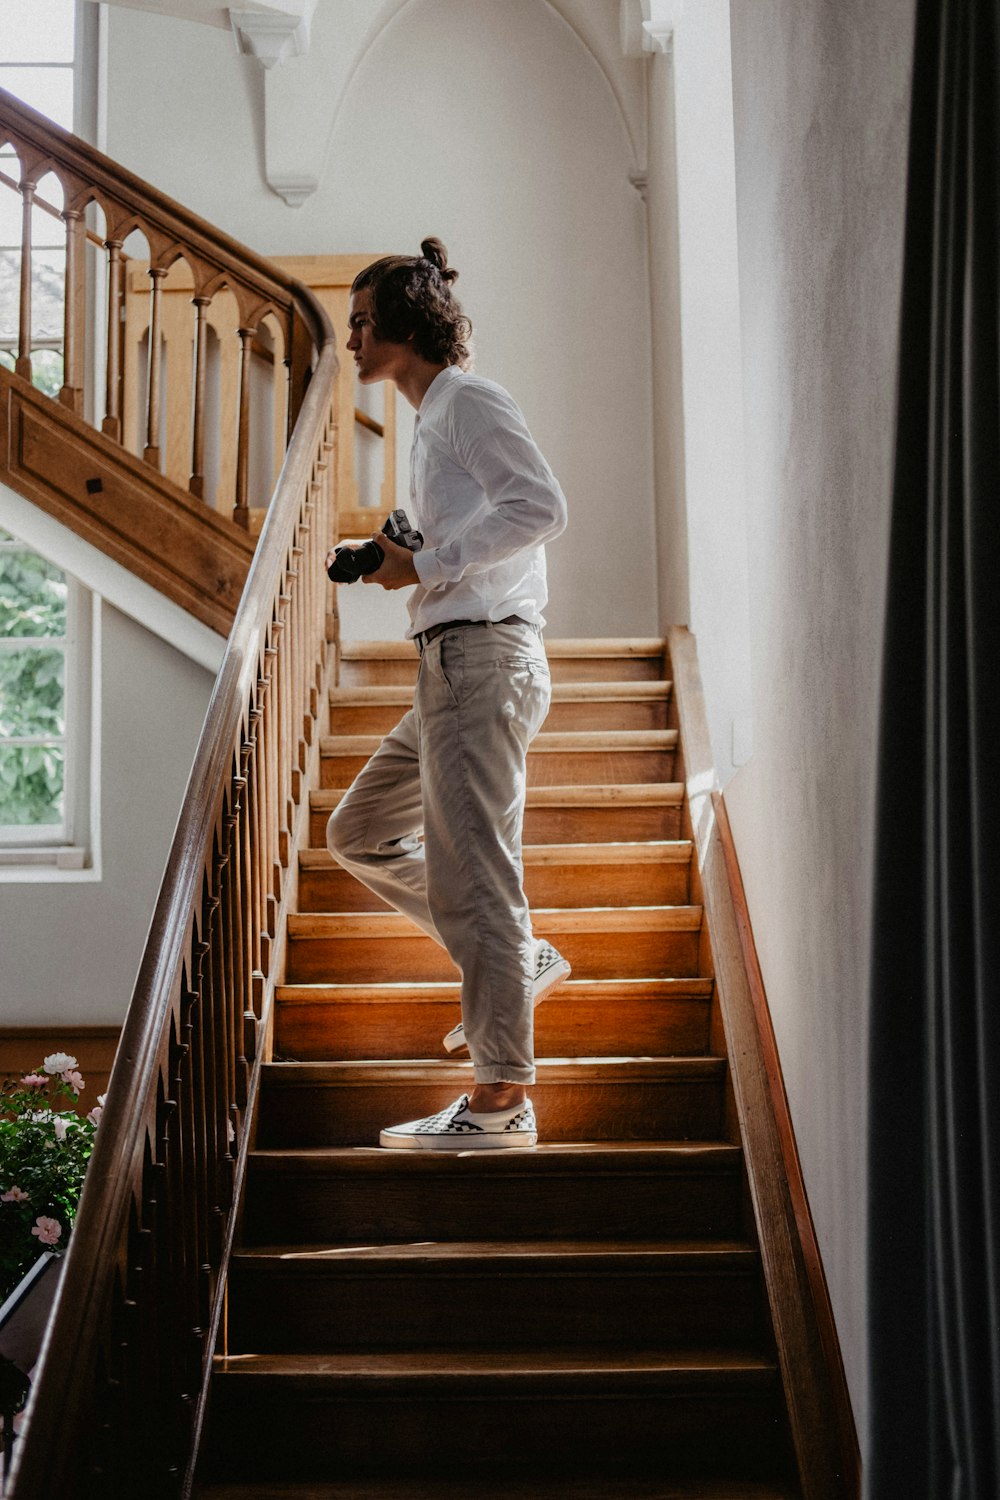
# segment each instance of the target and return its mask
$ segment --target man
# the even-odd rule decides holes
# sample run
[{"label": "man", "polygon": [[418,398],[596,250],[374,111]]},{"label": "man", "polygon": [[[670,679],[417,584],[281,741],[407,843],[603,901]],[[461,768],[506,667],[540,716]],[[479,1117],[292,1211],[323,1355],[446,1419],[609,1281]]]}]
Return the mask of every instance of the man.
[{"label": "man", "polygon": [[409,634],[421,655],[413,708],[384,740],[330,818],[327,839],[334,858],[446,948],[462,974],[462,1021],[444,1040],[449,1052],[468,1045],[473,1063],[474,1089],[436,1115],[381,1131],[383,1147],[421,1149],[534,1146],[538,1135],[527,1087],[534,1081],[533,1005],[569,972],[569,964],[550,944],[534,941],[522,885],[521,845],[527,748],[548,712],[551,688],[540,632],[547,598],[544,544],[566,526],[566,500],[510,396],[500,387],[469,372],[471,325],[450,290],[456,275],[439,240],[427,239],[419,257],[388,257],[366,268],[353,283],[348,344],[362,384],[391,379],[417,412],[411,462],[409,521],[424,539],[416,554],[376,532],[385,560],[363,581],[390,589],[412,586]]}]

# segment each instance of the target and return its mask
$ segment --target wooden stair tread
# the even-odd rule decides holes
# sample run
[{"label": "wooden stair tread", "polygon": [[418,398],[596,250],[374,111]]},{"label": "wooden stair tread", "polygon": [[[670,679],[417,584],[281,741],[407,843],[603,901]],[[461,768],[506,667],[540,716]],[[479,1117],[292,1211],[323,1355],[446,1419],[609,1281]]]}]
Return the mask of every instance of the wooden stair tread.
[{"label": "wooden stair tread", "polygon": [[[674,729],[663,730],[541,731],[532,742],[528,754],[549,753],[557,754],[591,752],[614,754],[631,751],[671,751],[677,746],[678,732]],[[323,756],[371,756],[382,742],[384,736],[379,734],[324,735],[319,743]]]},{"label": "wooden stair tread", "polygon": [[[702,920],[702,906],[643,907],[559,909],[539,908],[532,911],[533,922],[548,934],[566,933],[700,931]],[[427,937],[411,920],[395,911],[364,913],[290,913],[288,920],[288,938],[404,938]]]},{"label": "wooden stair tread", "polygon": [[[538,1481],[515,1479],[505,1473],[496,1483],[477,1477],[474,1487],[476,1500],[623,1500],[623,1492],[632,1500],[798,1500],[798,1492],[767,1482],[737,1480],[712,1482],[646,1479],[633,1476],[585,1479],[576,1477]],[[333,1482],[272,1483],[258,1478],[245,1483],[227,1482],[196,1485],[195,1500],[469,1500],[470,1484],[468,1478],[436,1477],[432,1479],[362,1479]]]},{"label": "wooden stair tread", "polygon": [[[666,649],[664,638],[596,638],[545,639],[546,652],[552,658],[654,657],[663,655]],[[350,641],[341,643],[340,658],[346,661],[396,660],[413,658],[418,654],[412,641],[389,640],[385,641]]]},{"label": "wooden stair tread", "polygon": [[[609,681],[587,682],[557,682],[552,684],[552,702],[598,702],[669,701],[673,684],[667,679],[655,680],[638,680],[624,684]],[[335,686],[330,689],[330,702],[332,707],[395,706],[405,707],[413,702],[414,686],[406,684],[361,684],[350,686]]]},{"label": "wooden stair tread", "polygon": [[[328,1004],[339,1002],[379,1004],[398,1004],[402,999],[416,1003],[459,1002],[461,987],[458,982],[403,982],[371,984],[286,984],[277,986],[276,997],[279,1002]],[[565,980],[545,998],[546,1006],[584,998],[611,1001],[626,999],[647,999],[652,1002],[671,998],[709,1000],[713,995],[714,979],[701,977],[674,978]]]},{"label": "wooden stair tread", "polygon": [[[306,1061],[273,1062],[264,1064],[264,1078],[270,1086],[290,1087],[319,1084],[340,1085],[416,1084],[445,1087],[446,1083],[460,1090],[470,1086],[472,1065],[447,1059],[396,1059],[328,1062]],[[536,1058],[537,1084],[576,1084],[598,1080],[602,1085],[713,1080],[725,1073],[725,1057],[618,1058]]]},{"label": "wooden stair tread", "polygon": [[257,1172],[287,1174],[293,1170],[301,1175],[397,1176],[403,1174],[429,1176],[479,1175],[556,1176],[587,1174],[595,1176],[642,1171],[657,1175],[738,1170],[742,1157],[741,1147],[722,1141],[611,1140],[598,1143],[581,1142],[543,1143],[531,1150],[470,1152],[460,1155],[448,1153],[391,1151],[375,1146],[255,1148],[249,1156]]},{"label": "wooden stair tread", "polygon": [[[650,840],[615,843],[528,844],[522,847],[523,862],[527,866],[629,863],[637,864],[690,863],[693,847],[691,840]],[[340,869],[327,849],[302,848],[299,853],[300,868],[310,870]]]},{"label": "wooden stair tread", "polygon": [[554,1385],[565,1391],[646,1388],[651,1384],[662,1389],[771,1384],[777,1377],[777,1366],[772,1358],[750,1349],[632,1349],[594,1348],[524,1349],[508,1346],[504,1350],[434,1349],[374,1352],[256,1354],[216,1355],[213,1363],[216,1377],[291,1382],[301,1389],[328,1389],[339,1386],[402,1394],[431,1385],[445,1396],[450,1388],[467,1393],[467,1379],[474,1376],[479,1396],[509,1388],[520,1395]]},{"label": "wooden stair tread", "polygon": [[593,1241],[462,1241],[344,1246],[290,1244],[247,1248],[234,1252],[234,1262],[279,1275],[293,1263],[297,1268],[321,1273],[347,1267],[354,1273],[367,1267],[375,1271],[416,1266],[438,1266],[449,1274],[460,1267],[492,1273],[510,1268],[566,1271],[621,1266],[639,1273],[652,1269],[726,1268],[747,1269],[756,1266],[759,1258],[756,1248],[747,1242],[731,1241]]},{"label": "wooden stair tread", "polygon": [[[623,1500],[623,1487],[630,1500],[798,1500],[798,1493],[766,1481],[739,1480],[710,1482],[653,1480],[634,1477],[548,1479],[536,1482],[513,1478],[505,1473],[496,1483],[477,1477],[474,1487],[476,1500]],[[329,1482],[272,1483],[259,1477],[247,1482],[220,1482],[195,1485],[195,1500],[469,1500],[470,1484],[468,1478],[435,1477],[431,1479],[363,1479]]]},{"label": "wooden stair tread", "polygon": [[[544,786],[527,786],[526,803],[528,807],[642,805],[678,806],[683,802],[684,783],[674,782],[637,783],[608,786],[576,784]],[[346,787],[312,789],[309,803],[316,811],[330,811],[337,805],[346,792]]]}]

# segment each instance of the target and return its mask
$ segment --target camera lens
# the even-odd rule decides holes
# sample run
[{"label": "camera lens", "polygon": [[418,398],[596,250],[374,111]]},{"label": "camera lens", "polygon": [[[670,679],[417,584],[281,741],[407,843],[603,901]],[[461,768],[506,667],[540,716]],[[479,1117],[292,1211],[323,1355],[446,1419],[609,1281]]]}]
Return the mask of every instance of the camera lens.
[{"label": "camera lens", "polygon": [[340,583],[350,583],[356,581],[359,577],[375,572],[384,560],[384,551],[374,541],[369,541],[357,549],[342,548],[337,551],[335,558],[328,570],[328,575],[332,581]]}]

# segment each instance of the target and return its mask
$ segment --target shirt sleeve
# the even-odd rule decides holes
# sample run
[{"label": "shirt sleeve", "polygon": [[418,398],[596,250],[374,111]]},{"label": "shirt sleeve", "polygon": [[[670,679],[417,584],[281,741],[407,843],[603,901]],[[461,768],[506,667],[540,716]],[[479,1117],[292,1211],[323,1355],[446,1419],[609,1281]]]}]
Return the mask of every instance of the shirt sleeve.
[{"label": "shirt sleeve", "polygon": [[484,492],[490,508],[456,536],[437,547],[425,547],[413,557],[420,584],[429,589],[488,570],[528,548],[539,546],[559,535],[566,527],[567,507],[563,492],[530,434],[523,417],[513,400],[499,388],[459,391],[451,406],[449,439],[457,459]]}]

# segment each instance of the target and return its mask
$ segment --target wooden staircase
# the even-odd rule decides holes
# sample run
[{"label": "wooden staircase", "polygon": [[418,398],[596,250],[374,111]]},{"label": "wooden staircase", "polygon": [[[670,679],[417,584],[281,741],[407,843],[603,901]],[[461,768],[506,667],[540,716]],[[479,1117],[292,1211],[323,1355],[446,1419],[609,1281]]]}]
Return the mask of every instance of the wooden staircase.
[{"label": "wooden staircase", "polygon": [[408,644],[345,647],[310,805],[309,846],[299,852],[297,910],[289,917],[285,982],[278,986],[273,1061],[265,1064],[236,1249],[230,1267],[225,1349],[217,1356],[198,1494],[206,1497],[400,1497],[645,1497],[660,1500],[790,1500],[800,1494],[731,1087],[684,784],[678,776],[678,726],[664,641],[552,642],[553,710],[530,755],[524,864],[535,929],[569,957],[574,973],[536,1012],[536,1105],[542,1145],[530,1152],[393,1154],[375,1146],[380,1126],[433,1111],[470,1086],[471,1067],[444,1055],[439,1040],[458,1018],[458,976],[443,951],[335,866],[324,848],[325,821],[344,788],[410,700],[417,658]]}]

